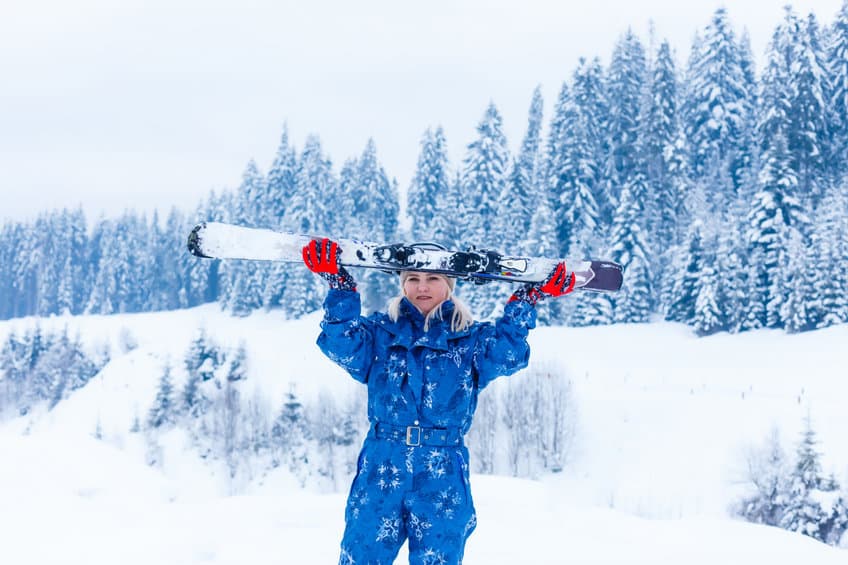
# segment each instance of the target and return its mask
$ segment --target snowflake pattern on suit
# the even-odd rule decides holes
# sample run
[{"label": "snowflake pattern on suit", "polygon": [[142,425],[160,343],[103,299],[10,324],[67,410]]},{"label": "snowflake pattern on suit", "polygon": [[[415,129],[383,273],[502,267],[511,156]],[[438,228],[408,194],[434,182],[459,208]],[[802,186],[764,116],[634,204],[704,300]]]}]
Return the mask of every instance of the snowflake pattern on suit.
[{"label": "snowflake pattern on suit", "polygon": [[[442,305],[442,319],[431,319],[429,331],[424,332],[424,317],[406,298],[401,302],[399,319],[393,322],[385,312],[362,317],[358,292],[332,289],[327,296],[318,344],[323,353],[368,387],[368,418],[372,425],[362,448],[347,503],[340,565],[390,565],[404,542],[408,540],[410,564],[461,564],[466,540],[477,524],[469,482],[468,452],[461,439],[470,427],[479,391],[497,377],[512,374],[526,366],[529,359],[528,333],[535,325],[535,308],[518,300],[505,305],[504,315],[494,323],[475,323],[466,330],[454,332],[449,328],[454,304],[449,301]],[[377,427],[386,425],[401,429],[410,426],[455,430],[455,445],[409,445],[402,439],[378,436]]]}]

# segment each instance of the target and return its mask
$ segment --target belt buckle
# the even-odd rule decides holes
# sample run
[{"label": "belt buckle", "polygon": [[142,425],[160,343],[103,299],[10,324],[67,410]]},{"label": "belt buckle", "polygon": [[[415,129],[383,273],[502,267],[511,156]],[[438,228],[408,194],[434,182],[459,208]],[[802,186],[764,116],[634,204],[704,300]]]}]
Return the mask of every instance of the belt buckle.
[{"label": "belt buckle", "polygon": [[[406,445],[415,447],[421,445],[420,441],[421,439],[421,428],[418,426],[407,426],[406,431]],[[412,440],[412,436],[414,430],[416,433],[414,443]]]}]

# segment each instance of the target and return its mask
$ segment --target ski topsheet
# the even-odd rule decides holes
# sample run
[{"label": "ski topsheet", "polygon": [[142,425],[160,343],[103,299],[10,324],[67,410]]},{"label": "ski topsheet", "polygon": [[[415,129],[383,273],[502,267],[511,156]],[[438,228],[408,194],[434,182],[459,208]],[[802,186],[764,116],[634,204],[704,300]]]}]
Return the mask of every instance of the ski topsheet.
[{"label": "ski topsheet", "polygon": [[[483,250],[447,251],[414,247],[407,244],[386,244],[339,238],[331,238],[340,245],[339,261],[343,266],[379,269],[389,271],[410,270],[436,272],[480,282],[495,280],[518,282],[540,282],[546,280],[561,259],[506,256],[496,252]],[[188,250],[196,256],[208,258],[295,262],[302,262],[302,248],[312,240],[321,240],[323,236],[295,234],[214,222],[204,222],[193,228],[188,239]],[[620,289],[622,282],[622,267],[616,263],[609,261],[565,259],[566,268],[575,275],[575,288],[603,292],[613,292]]]}]

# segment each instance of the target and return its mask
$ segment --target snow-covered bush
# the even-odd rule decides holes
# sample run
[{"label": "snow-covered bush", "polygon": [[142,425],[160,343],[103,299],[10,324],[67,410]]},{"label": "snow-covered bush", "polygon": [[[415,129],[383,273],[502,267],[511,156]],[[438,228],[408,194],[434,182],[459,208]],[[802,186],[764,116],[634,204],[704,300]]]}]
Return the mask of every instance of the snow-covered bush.
[{"label": "snow-covered bush", "polygon": [[576,430],[577,411],[570,380],[555,365],[535,364],[522,373],[497,381],[481,393],[475,418],[467,439],[475,472],[510,474],[514,476],[535,477],[544,472],[560,472],[568,462]]},{"label": "snow-covered bush", "polygon": [[835,476],[824,477],[822,470],[815,432],[808,416],[797,448],[794,463],[790,464],[783,452],[777,433],[773,431],[763,448],[750,452],[748,459],[748,477],[753,493],[739,502],[735,510],[740,516],[750,521],[779,527],[806,535],[832,545],[839,545],[848,528],[848,493],[842,491]]}]

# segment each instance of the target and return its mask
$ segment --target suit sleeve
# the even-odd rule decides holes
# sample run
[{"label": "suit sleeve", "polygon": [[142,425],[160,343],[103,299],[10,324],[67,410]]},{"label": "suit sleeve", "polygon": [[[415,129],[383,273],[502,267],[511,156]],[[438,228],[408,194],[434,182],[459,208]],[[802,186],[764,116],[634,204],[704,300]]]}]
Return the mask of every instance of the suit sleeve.
[{"label": "suit sleeve", "polygon": [[475,345],[473,360],[473,368],[477,378],[478,386],[481,390],[499,376],[508,376],[526,367],[529,361],[530,350],[527,338],[530,329],[535,328],[536,312],[534,306],[521,301],[513,301],[505,305],[503,316],[493,324],[482,324]]},{"label": "suit sleeve", "polygon": [[366,383],[373,358],[374,339],[372,323],[361,316],[360,293],[346,290],[330,290],[324,302],[325,313],[321,325],[322,331],[318,338],[317,343],[322,352],[331,360],[346,370],[355,380]]}]

